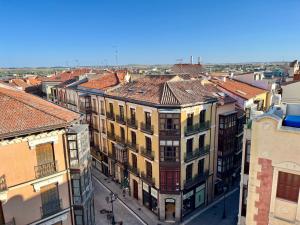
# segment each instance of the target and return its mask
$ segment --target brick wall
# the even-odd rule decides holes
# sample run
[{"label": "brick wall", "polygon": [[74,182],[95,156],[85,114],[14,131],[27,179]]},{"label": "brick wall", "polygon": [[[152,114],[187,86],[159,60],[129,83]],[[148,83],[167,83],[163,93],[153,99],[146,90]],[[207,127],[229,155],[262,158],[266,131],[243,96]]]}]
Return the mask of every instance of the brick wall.
[{"label": "brick wall", "polygon": [[269,223],[269,215],[271,198],[272,186],[272,178],[273,174],[272,161],[268,159],[260,158],[258,160],[258,164],[261,165],[261,172],[257,172],[257,178],[260,182],[260,186],[256,188],[256,192],[259,196],[259,201],[255,201],[255,206],[258,210],[257,209],[257,214],[254,215],[254,222],[255,220],[257,225],[268,225]]}]

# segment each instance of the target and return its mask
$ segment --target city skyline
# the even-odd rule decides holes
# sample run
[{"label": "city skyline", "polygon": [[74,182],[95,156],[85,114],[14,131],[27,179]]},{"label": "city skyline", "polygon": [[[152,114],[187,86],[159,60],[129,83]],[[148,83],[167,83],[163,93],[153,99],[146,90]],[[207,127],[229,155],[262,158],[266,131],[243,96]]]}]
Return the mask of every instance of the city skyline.
[{"label": "city skyline", "polygon": [[2,28],[3,33],[0,38],[0,67],[72,66],[93,65],[162,64],[175,64],[180,58],[185,62],[189,62],[189,56],[193,54],[195,63],[200,56],[203,63],[231,63],[281,61],[289,61],[297,58],[300,47],[296,45],[300,32],[296,29],[297,23],[297,10],[300,5],[299,1],[291,0],[287,3],[275,0],[262,2],[258,1],[244,2],[237,1],[225,2],[217,1],[213,3],[206,1],[191,1],[187,2],[175,1],[153,1],[141,4],[137,1],[116,1],[106,2],[90,1],[86,2],[60,1],[47,1],[42,4],[38,1],[28,1],[24,2],[12,1],[0,1]]}]

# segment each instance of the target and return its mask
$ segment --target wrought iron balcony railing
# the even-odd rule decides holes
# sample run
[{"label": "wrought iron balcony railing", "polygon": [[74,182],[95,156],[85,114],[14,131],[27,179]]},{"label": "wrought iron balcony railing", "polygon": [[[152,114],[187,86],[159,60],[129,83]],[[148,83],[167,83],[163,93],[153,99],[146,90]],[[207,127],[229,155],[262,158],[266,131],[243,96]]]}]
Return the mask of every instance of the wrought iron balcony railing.
[{"label": "wrought iron balcony railing", "polygon": [[144,172],[141,172],[141,178],[152,185],[155,185],[155,178],[151,176],[150,176]]},{"label": "wrought iron balcony railing", "polygon": [[39,165],[38,165],[34,167],[36,178],[40,178],[48,176],[53,174],[57,172],[57,161],[53,161],[51,162],[46,163]]},{"label": "wrought iron balcony railing", "polygon": [[129,119],[127,119],[127,126],[128,126],[134,129],[138,129],[138,125],[136,120],[131,118]]},{"label": "wrought iron balcony railing", "polygon": [[42,218],[47,217],[54,214],[59,212],[60,210],[61,212],[62,206],[62,200],[60,199],[54,199],[52,200],[48,201],[50,202],[44,203],[42,204],[41,209]]},{"label": "wrought iron balcony railing", "polygon": [[147,149],[143,147],[141,147],[140,151],[141,155],[142,155],[147,158],[153,161],[154,159],[154,151]]},{"label": "wrought iron balcony railing", "polygon": [[153,135],[153,130],[154,132],[153,126],[150,124],[146,124],[148,123],[141,122],[140,125],[142,131],[146,133],[148,133],[152,135]]},{"label": "wrought iron balcony railing", "polygon": [[6,179],[5,175],[2,175],[0,178],[0,193],[2,191],[6,191],[7,190],[7,186]]},{"label": "wrought iron balcony railing", "polygon": [[126,123],[126,121],[124,115],[123,116],[119,115],[116,116],[116,121],[121,124],[125,125]]},{"label": "wrought iron balcony railing", "polygon": [[133,165],[128,165],[128,169],[129,171],[137,176],[140,176],[140,170],[136,167],[131,166]]},{"label": "wrought iron balcony railing", "polygon": [[205,155],[209,153],[210,151],[210,145],[206,145],[206,146],[201,148],[197,148],[196,150],[190,152],[186,152],[184,158],[184,160],[186,163],[197,158]]},{"label": "wrought iron balcony railing", "polygon": [[127,142],[127,147],[128,147],[132,150],[137,153],[139,152],[139,148],[138,144],[130,142],[128,144]]},{"label": "wrought iron balcony railing", "polygon": [[116,135],[115,138],[117,143],[122,146],[125,147],[126,145],[126,141],[124,136],[123,138],[121,137]]},{"label": "wrought iron balcony railing", "polygon": [[114,112],[106,112],[106,117],[110,120],[114,121],[115,120],[115,116]]},{"label": "wrought iron balcony railing", "polygon": [[192,125],[186,126],[185,129],[185,136],[193,135],[193,134],[204,131],[208,129],[209,129],[210,123],[211,122],[207,121],[202,123],[199,124],[199,123]]},{"label": "wrought iron balcony railing", "polygon": [[184,188],[186,189],[190,188],[195,185],[200,183],[206,180],[208,176],[208,171],[203,172],[205,173],[199,174],[191,178],[184,181]]},{"label": "wrought iron balcony railing", "polygon": [[110,140],[115,141],[116,139],[115,133],[109,132],[107,132],[107,136]]}]

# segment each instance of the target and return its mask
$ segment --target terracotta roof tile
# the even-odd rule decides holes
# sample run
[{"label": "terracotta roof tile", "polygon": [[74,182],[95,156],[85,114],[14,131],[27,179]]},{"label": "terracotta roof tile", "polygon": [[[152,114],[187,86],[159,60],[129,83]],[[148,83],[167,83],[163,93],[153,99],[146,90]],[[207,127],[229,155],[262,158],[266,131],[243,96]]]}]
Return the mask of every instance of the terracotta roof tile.
[{"label": "terracotta roof tile", "polygon": [[218,86],[244,99],[250,99],[260,94],[266,93],[267,91],[263,89],[258,88],[248,84],[234,80],[228,79],[227,77],[226,81],[221,80],[217,79],[213,79],[210,81],[214,83]]},{"label": "terracotta roof tile", "polygon": [[174,64],[171,69],[174,73],[178,74],[182,74],[183,73],[188,74],[195,75],[203,73],[203,66],[200,64]]},{"label": "terracotta roof tile", "polygon": [[79,86],[92,89],[106,90],[111,87],[115,86],[123,82],[124,81],[125,73],[118,73],[108,72],[110,73],[105,73],[99,76],[99,78],[93,79],[90,80],[85,83],[80,84]]},{"label": "terracotta roof tile", "polygon": [[25,133],[30,130],[39,129],[45,130],[46,128],[50,129],[51,127],[62,126],[75,120],[79,119],[79,114],[70,111],[53,104],[35,96],[26,93],[21,91],[4,88],[0,86],[0,125],[0,137],[5,137],[10,136],[16,133]]},{"label": "terracotta roof tile", "polygon": [[80,68],[82,69],[78,69],[67,71],[65,71],[59,74],[55,75],[51,77],[44,78],[43,81],[52,81],[63,82],[68,80],[71,79],[75,78],[81,75],[83,75],[90,72],[91,70],[87,68]]}]

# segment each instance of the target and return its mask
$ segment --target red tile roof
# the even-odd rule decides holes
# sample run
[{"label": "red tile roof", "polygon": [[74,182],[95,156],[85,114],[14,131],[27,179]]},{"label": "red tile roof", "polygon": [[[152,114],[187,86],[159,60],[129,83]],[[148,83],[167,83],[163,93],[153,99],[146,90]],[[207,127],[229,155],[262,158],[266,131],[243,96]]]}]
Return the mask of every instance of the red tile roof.
[{"label": "red tile roof", "polygon": [[65,71],[61,73],[51,77],[45,78],[44,77],[43,81],[52,81],[63,82],[68,80],[90,72],[91,70],[87,68],[80,68],[82,69],[78,69],[67,71]]},{"label": "red tile roof", "polygon": [[203,66],[200,64],[174,64],[172,68],[171,69],[174,73],[178,74],[182,74],[182,73],[186,74],[197,75],[203,73]]},{"label": "red tile roof", "polygon": [[258,88],[248,84],[234,80],[228,79],[227,77],[226,81],[221,80],[217,79],[212,79],[211,82],[212,82],[221,88],[222,88],[244,99],[250,99],[256,96],[267,92],[266,90]]},{"label": "red tile roof", "polygon": [[124,80],[126,73],[119,73],[121,72],[114,73],[111,72],[107,73],[101,74],[99,78],[93,79],[79,85],[81,87],[89,88],[91,89],[106,90],[109,88],[117,85],[124,82]]},{"label": "red tile roof", "polygon": [[79,119],[79,114],[75,113],[32,95],[21,91],[0,87],[0,133],[0,138],[13,137],[17,134],[27,134],[36,132],[37,130],[44,131],[52,129],[56,127],[62,127],[71,122]]}]

